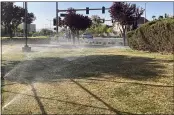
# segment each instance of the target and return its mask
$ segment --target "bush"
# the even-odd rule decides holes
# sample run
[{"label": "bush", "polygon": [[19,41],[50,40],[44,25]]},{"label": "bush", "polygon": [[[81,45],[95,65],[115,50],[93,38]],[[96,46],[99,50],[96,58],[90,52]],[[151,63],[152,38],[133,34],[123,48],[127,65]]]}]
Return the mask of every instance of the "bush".
[{"label": "bush", "polygon": [[173,53],[174,49],[173,45],[174,43],[174,19],[162,19],[164,20],[160,20],[152,21],[142,25],[142,26],[137,29],[133,31],[131,31],[127,33],[128,43],[131,49],[141,50],[155,52],[164,52]]},{"label": "bush", "polygon": [[[52,38],[45,38],[47,39],[39,38],[28,38],[28,44],[49,44],[51,39]],[[3,38],[5,39],[1,39],[1,43],[4,44],[14,43],[17,44],[24,44],[26,39],[24,38],[13,38],[15,39]]]}]

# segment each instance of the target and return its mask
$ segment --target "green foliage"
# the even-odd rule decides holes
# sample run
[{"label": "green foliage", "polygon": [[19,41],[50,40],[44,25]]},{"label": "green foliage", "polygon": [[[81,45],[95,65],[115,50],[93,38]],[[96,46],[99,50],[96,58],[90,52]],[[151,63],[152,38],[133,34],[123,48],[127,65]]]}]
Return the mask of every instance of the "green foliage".
[{"label": "green foliage", "polygon": [[158,18],[159,20],[165,18],[163,16],[159,16]]},{"label": "green foliage", "polygon": [[40,31],[40,35],[45,35],[43,36],[53,34],[53,31],[48,29],[43,29]]},{"label": "green foliage", "polygon": [[97,15],[92,15],[91,18],[92,22],[94,26],[98,26],[101,25],[102,21],[101,23],[101,18]]},{"label": "green foliage", "polygon": [[135,5],[137,4],[133,4],[125,2],[114,2],[110,8],[109,11],[111,18],[120,23],[122,31],[121,30],[122,37],[123,35],[123,40],[124,46],[126,45],[126,41],[125,37],[126,33],[126,28],[127,26],[131,26],[132,24],[133,28],[131,29],[135,30],[137,27],[137,20],[140,19],[140,18],[144,11],[141,7],[141,10],[140,8]]},{"label": "green foliage", "polygon": [[166,19],[149,22],[143,25],[139,28],[134,31],[128,32],[127,34],[129,46],[133,49],[140,50],[142,50],[154,52],[167,52],[172,53],[174,50],[173,44],[174,42],[174,19],[170,18]]},{"label": "green foliage", "polygon": [[[24,21],[24,18],[23,18],[25,14],[25,9],[24,9],[21,7],[14,5],[14,3],[12,2],[1,2],[1,26],[2,24],[5,28],[5,34],[7,31],[9,35],[10,34],[11,39],[12,38],[13,34],[17,29],[17,28],[19,25],[20,24]],[[27,16],[27,23],[29,24],[31,23],[36,19],[33,13],[28,13]]]}]

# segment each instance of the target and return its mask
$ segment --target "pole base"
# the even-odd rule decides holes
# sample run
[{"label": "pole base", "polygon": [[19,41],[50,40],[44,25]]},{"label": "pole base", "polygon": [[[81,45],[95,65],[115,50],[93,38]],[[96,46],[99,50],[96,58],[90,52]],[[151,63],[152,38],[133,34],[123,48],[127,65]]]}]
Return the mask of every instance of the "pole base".
[{"label": "pole base", "polygon": [[31,51],[31,47],[30,47],[26,45],[23,47],[22,46],[22,51],[25,52],[30,52]]}]

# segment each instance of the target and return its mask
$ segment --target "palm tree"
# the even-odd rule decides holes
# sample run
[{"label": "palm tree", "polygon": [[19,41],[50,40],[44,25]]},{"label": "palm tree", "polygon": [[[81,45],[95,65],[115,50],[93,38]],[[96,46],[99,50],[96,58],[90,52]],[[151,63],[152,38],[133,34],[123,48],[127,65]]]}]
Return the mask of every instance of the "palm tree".
[{"label": "palm tree", "polygon": [[152,15],[154,16],[152,16],[153,20],[155,20],[156,16]]},{"label": "palm tree", "polygon": [[95,26],[97,26],[101,24],[101,18],[97,15],[92,15],[91,18],[92,21]]}]

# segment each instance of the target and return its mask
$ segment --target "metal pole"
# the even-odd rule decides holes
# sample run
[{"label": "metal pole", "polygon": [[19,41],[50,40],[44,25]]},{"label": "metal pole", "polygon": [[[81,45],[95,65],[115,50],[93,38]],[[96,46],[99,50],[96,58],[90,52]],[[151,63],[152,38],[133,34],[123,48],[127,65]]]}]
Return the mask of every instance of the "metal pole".
[{"label": "metal pole", "polygon": [[27,2],[25,2],[25,31],[26,43],[26,47],[27,45],[27,39],[28,41],[27,34],[28,34],[27,29]]},{"label": "metal pole", "polygon": [[146,16],[146,2],[145,4],[145,15],[144,22],[145,24]]},{"label": "metal pole", "polygon": [[[92,9],[88,9],[91,10],[102,10],[102,8],[90,8]],[[73,9],[76,11],[86,11],[86,9]],[[65,12],[69,10],[67,10],[59,10],[56,12]],[[105,8],[105,10],[109,10],[111,8]]]},{"label": "metal pole", "polygon": [[56,32],[58,36],[58,22],[59,24],[58,17],[58,11],[57,13],[58,7],[58,2],[56,2],[56,23],[57,21],[56,26]]},{"label": "metal pole", "polygon": [[[23,37],[25,37],[25,28],[24,30],[25,26],[25,22],[24,20],[22,27],[23,25]],[[23,9],[25,9],[25,2],[23,2]],[[24,14],[23,19],[25,16]]]}]

